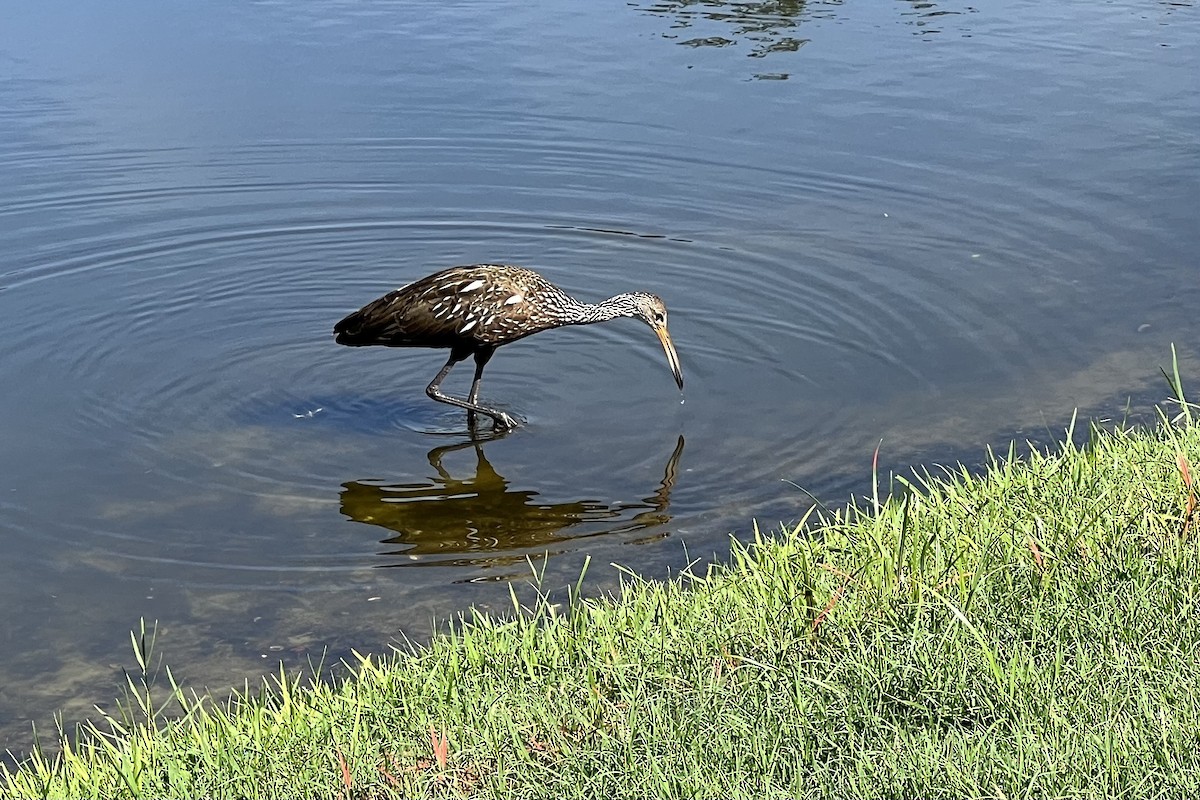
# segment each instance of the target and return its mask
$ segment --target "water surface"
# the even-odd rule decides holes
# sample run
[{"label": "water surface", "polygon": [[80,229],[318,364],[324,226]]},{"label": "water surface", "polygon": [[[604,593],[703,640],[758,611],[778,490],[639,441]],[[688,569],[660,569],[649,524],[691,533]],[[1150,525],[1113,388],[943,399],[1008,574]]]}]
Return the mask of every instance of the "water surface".
[{"label": "water surface", "polygon": [[[161,654],[191,686],[229,687],[282,661],[381,648],[400,632],[417,637],[468,604],[503,608],[509,580],[526,581],[534,564],[551,587],[571,582],[588,555],[593,591],[614,585],[613,561],[656,576],[727,549],[728,537],[800,517],[814,495],[834,504],[865,487],[877,443],[886,468],[979,457],[985,444],[1053,439],[1075,410],[1114,419],[1166,393],[1158,371],[1175,341],[1194,375],[1200,202],[1200,15],[1192,3],[741,3],[668,1],[605,5],[353,2],[14,7],[0,32],[0,526],[5,558],[0,568],[0,743],[20,753],[58,709],[75,719],[119,693],[138,619],[159,620]],[[546,333],[502,349],[487,369],[484,397],[528,421],[511,435],[472,442],[460,412],[423,396],[443,353],[335,347],[332,322],[381,293],[441,267],[484,260],[530,265],[587,301],[638,288],[665,298],[688,384],[682,405],[654,336],[635,321]],[[460,367],[445,388],[465,394],[471,370]]]}]

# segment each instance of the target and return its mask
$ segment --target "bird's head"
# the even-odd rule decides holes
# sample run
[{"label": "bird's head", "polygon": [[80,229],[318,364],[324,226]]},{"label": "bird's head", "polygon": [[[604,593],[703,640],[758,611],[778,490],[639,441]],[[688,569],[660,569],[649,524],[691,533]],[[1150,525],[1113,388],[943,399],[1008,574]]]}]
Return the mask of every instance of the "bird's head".
[{"label": "bird's head", "polygon": [[667,328],[667,311],[664,303],[659,297],[646,293],[636,292],[629,295],[632,302],[633,311],[632,315],[640,319],[650,326],[658,337],[664,349],[672,372],[678,386],[682,391],[683,385],[683,378],[679,359]]}]

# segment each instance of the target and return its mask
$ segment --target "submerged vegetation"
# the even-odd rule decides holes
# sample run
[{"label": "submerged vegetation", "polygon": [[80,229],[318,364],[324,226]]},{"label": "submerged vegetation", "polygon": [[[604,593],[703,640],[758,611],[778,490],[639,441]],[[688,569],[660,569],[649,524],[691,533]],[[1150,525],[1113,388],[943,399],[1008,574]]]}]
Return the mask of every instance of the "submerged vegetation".
[{"label": "submerged vegetation", "polygon": [[890,490],[835,512],[817,511],[791,531],[734,546],[730,562],[662,584],[630,576],[618,598],[572,598],[560,608],[546,598],[507,620],[475,614],[426,646],[384,659],[362,657],[348,680],[308,687],[288,677],[220,704],[175,691],[184,716],[159,726],[147,698],[140,723],[109,718],[52,757],[37,755],[3,778],[4,794],[22,797],[746,797],[1051,797],[1194,796],[1200,791],[1200,558],[1193,472],[1200,460],[1200,434],[1180,396],[1180,415],[1149,430],[1090,430],[1083,445],[1068,437],[1055,452],[995,458],[978,474],[963,468],[894,479]]}]

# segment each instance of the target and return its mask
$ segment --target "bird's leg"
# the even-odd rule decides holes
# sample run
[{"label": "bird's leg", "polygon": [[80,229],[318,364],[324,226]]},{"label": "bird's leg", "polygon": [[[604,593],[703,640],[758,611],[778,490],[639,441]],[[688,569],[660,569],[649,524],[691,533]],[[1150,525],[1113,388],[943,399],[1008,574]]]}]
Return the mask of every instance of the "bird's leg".
[{"label": "bird's leg", "polygon": [[[477,404],[482,371],[482,365],[478,360],[477,355],[475,374],[468,398],[469,404]],[[468,410],[467,417],[469,427],[473,432],[476,424],[476,412],[472,410]]]},{"label": "bird's leg", "polygon": [[426,393],[432,399],[466,409],[469,413],[476,412],[491,417],[499,428],[513,428],[518,423],[509,415],[502,411],[478,405],[475,400],[483,367],[491,356],[491,351],[476,351],[476,375],[469,401],[448,396],[441,391],[440,384],[455,364],[467,357],[465,352],[452,351],[450,358],[439,373],[427,387]]},{"label": "bird's leg", "polygon": [[[479,406],[478,399],[483,369],[490,360],[495,351],[495,348],[482,348],[475,351],[475,357],[476,367],[468,401],[472,405],[484,410],[484,406]],[[492,415],[498,429],[504,430],[516,427],[516,421],[509,415],[499,410],[499,417]],[[473,428],[475,421],[475,412],[468,410],[468,422]]]},{"label": "bird's leg", "polygon": [[[476,367],[474,377],[468,398],[468,402],[473,405],[477,405],[480,386],[483,369],[486,364],[494,353],[494,349],[482,349],[476,351],[475,356]],[[476,413],[472,410],[468,410],[468,424],[473,430],[476,422]]]}]

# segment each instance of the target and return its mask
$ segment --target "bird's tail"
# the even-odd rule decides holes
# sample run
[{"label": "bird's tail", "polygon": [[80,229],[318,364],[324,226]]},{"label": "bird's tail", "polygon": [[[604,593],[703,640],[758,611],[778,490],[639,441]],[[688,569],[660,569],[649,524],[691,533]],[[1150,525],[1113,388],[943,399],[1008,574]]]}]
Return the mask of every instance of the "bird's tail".
[{"label": "bird's tail", "polygon": [[353,313],[340,320],[334,327],[335,340],[337,344],[352,346],[360,346],[372,344],[377,339],[362,310]]}]

